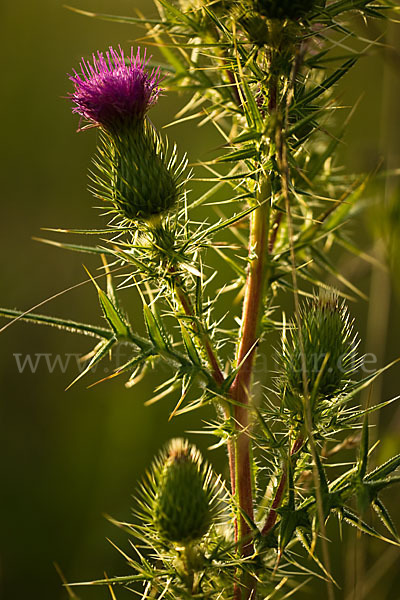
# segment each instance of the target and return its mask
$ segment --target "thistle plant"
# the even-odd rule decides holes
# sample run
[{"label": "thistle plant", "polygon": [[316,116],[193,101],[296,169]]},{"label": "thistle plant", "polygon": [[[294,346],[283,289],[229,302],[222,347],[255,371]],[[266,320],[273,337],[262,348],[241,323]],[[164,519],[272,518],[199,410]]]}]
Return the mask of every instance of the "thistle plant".
[{"label": "thistle plant", "polygon": [[[104,207],[102,226],[73,232],[99,236],[98,244],[86,245],[55,242],[60,247],[103,257],[100,275],[93,279],[106,325],[102,327],[2,308],[0,316],[51,325],[98,339],[80,379],[120,344],[130,347],[131,357],[110,376],[124,376],[128,388],[161,363],[169,367],[171,376],[156,390],[154,400],[170,401],[172,417],[212,405],[216,418],[204,430],[226,449],[228,478],[217,476],[190,442],[174,439],[145,476],[134,510],[134,522],[119,525],[135,537],[138,552],[128,560],[132,575],[91,582],[139,590],[143,598],[277,599],[297,590],[313,575],[326,581],[328,598],[333,599],[339,586],[331,567],[327,524],[336,519],[386,543],[400,544],[399,536],[380,494],[399,481],[400,454],[372,470],[367,466],[370,457],[368,415],[389,403],[360,407],[359,395],[383,370],[366,375],[349,304],[361,293],[338,272],[332,249],[345,247],[350,253],[355,249],[348,238],[347,223],[361,207],[369,174],[353,176],[338,168],[337,148],[345,132],[335,88],[370,47],[370,42],[357,34],[357,18],[382,22],[393,17],[395,8],[389,0],[314,0],[293,2],[272,0],[155,0],[158,17],[118,17],[119,21],[142,25],[148,39],[157,45],[169,67],[158,67],[144,51],[133,46],[126,57],[122,49],[97,53],[70,76],[72,111],[80,116],[79,129],[97,129],[98,146],[89,188]],[[152,125],[147,112],[166,94],[180,94],[186,103],[173,121],[215,126],[221,141],[215,157],[188,170],[185,148],[179,151]],[[128,288],[142,300],[146,336],[141,336],[119,303],[119,289]],[[337,473],[333,478],[330,457],[345,447],[355,445],[355,456],[335,466]],[[275,366],[260,375],[257,360],[275,346]],[[382,523],[376,528],[369,522],[368,508],[374,509]],[[214,253],[224,262],[215,284]],[[200,195],[195,185],[197,179],[208,181],[208,189]],[[287,318],[282,304],[291,300],[291,315]],[[123,278],[114,285],[113,271]],[[354,429],[361,433],[354,443]]]}]

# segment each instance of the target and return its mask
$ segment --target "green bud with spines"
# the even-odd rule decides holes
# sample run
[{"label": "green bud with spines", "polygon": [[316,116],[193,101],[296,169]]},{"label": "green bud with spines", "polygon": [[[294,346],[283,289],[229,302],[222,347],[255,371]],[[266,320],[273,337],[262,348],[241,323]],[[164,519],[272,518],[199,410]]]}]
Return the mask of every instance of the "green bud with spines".
[{"label": "green bud with spines", "polygon": [[187,11],[191,10],[196,11],[200,10],[202,8],[206,7],[213,11],[213,12],[217,14],[226,8],[232,6],[232,0],[179,0],[180,7],[183,11]]},{"label": "green bud with spines", "polygon": [[248,36],[250,41],[256,45],[261,47],[262,46],[269,43],[270,39],[270,29],[268,26],[268,22],[255,13],[245,9],[238,17],[238,21]]},{"label": "green bud with spines", "polygon": [[184,439],[178,438],[170,441],[166,449],[155,462],[148,479],[150,485],[143,485],[142,494],[146,501],[141,507],[145,507],[146,514],[141,520],[151,519],[151,525],[159,538],[165,542],[180,546],[186,546],[200,539],[206,535],[212,524],[216,522],[221,502],[220,489],[221,484],[219,479],[215,478],[211,469],[197,448]]},{"label": "green bud with spines", "polygon": [[175,146],[169,156],[168,147],[147,120],[134,127],[121,128],[119,132],[111,134],[104,131],[101,135],[97,159],[94,161],[98,171],[93,177],[94,183],[93,189],[96,196],[111,203],[115,212],[129,221],[151,220],[173,208],[180,195],[180,189],[184,182],[182,177],[187,163],[185,158],[178,164]]},{"label": "green bud with spines", "polygon": [[308,391],[311,397],[328,399],[342,391],[346,386],[352,374],[359,364],[356,357],[357,344],[352,325],[347,308],[344,302],[340,303],[337,294],[332,291],[322,290],[319,296],[305,302],[301,309],[300,322],[300,332],[294,321],[290,324],[287,336],[285,330],[282,342],[282,348],[278,356],[278,377],[280,392],[283,397],[284,406],[294,412],[301,412],[304,389],[302,351],[303,345]]},{"label": "green bud with spines", "polygon": [[284,20],[298,20],[308,15],[317,4],[316,0],[256,0],[255,5],[256,10],[261,14],[271,19]]}]

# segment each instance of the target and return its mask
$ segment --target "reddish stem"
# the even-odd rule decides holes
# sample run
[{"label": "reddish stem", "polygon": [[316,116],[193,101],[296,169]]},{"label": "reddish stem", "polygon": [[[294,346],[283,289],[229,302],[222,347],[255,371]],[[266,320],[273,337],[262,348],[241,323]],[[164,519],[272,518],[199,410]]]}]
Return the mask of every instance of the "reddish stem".
[{"label": "reddish stem", "polygon": [[[281,476],[279,485],[276,491],[275,496],[273,501],[266,521],[264,526],[262,530],[262,535],[267,536],[275,525],[277,518],[277,510],[281,503],[286,485],[287,479],[287,472],[285,467]],[[296,439],[293,445],[290,453],[290,457],[294,457],[303,445],[304,441],[301,436]]]},{"label": "reddish stem", "polygon": [[[231,396],[235,400],[234,415],[238,432],[235,444],[235,466],[236,482],[235,487],[240,510],[252,520],[254,519],[253,508],[252,479],[251,466],[251,441],[249,433],[250,422],[248,409],[251,387],[252,372],[256,351],[258,330],[260,321],[267,256],[267,241],[269,209],[269,204],[267,198],[269,191],[267,182],[263,180],[259,194],[260,204],[251,214],[249,248],[249,266],[246,284],[242,318],[242,326],[239,338],[239,345],[237,355],[238,373],[231,387]],[[241,557],[249,557],[253,552],[252,531],[241,513],[235,528],[235,539],[239,545]],[[235,587],[234,594],[235,600],[240,600],[242,596],[242,588],[246,599],[254,596],[256,583],[248,577],[243,583],[243,589],[238,583]]]},{"label": "reddish stem", "polygon": [[262,530],[262,535],[267,536],[274,526],[276,522],[277,516],[276,508],[277,510],[280,505],[282,500],[287,479],[287,473],[285,468],[282,473],[279,485],[276,491],[275,496],[273,501],[265,524]]},{"label": "reddish stem", "polygon": [[[220,386],[224,380],[224,376],[221,370],[213,350],[208,336],[206,332],[194,322],[195,333],[200,340],[205,350],[212,372],[213,377],[216,383]],[[178,285],[174,287],[180,303],[185,314],[191,318],[195,317],[193,308],[189,298],[183,290]]]},{"label": "reddish stem", "polygon": [[[206,353],[211,370],[213,378],[217,385],[221,386],[224,381],[224,376],[212,347],[210,340],[206,332],[195,322],[194,324],[195,332]],[[190,299],[182,288],[178,284],[174,288],[184,312],[188,317],[194,318],[195,314]],[[235,495],[235,451],[233,442],[228,442],[228,453],[230,476],[231,481],[232,495]],[[224,409],[225,418],[229,418],[230,416],[228,409]]]},{"label": "reddish stem", "polygon": [[268,249],[270,254],[273,252],[278,233],[283,214],[282,212],[279,212],[274,220],[271,233],[269,240]]}]

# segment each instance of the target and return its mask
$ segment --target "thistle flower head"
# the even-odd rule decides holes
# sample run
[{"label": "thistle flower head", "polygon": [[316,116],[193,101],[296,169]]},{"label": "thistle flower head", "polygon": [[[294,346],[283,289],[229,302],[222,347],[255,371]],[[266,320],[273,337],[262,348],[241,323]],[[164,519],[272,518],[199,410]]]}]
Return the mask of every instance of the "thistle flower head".
[{"label": "thistle flower head", "polygon": [[127,61],[123,51],[119,45],[119,51],[114,50],[111,46],[105,54],[98,52],[97,57],[93,54],[92,63],[83,59],[80,65],[82,71],[69,76],[75,87],[75,91],[68,96],[74,104],[73,112],[88,120],[109,130],[113,129],[125,123],[135,123],[143,121],[145,115],[148,110],[157,100],[159,93],[160,73],[159,69],[147,70],[146,51],[141,58],[139,47],[136,56],[132,47],[130,57]]}]

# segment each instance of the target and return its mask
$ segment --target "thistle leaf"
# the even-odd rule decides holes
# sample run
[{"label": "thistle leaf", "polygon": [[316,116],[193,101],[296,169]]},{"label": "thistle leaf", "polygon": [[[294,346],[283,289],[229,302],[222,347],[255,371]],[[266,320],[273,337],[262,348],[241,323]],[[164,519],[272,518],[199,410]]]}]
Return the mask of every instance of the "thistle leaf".
[{"label": "thistle leaf", "polygon": [[375,511],[384,525],[388,530],[393,537],[400,543],[400,539],[396,528],[389,513],[384,505],[380,499],[376,498],[373,502],[372,505]]},{"label": "thistle leaf", "polygon": [[341,511],[343,519],[350,524],[357,528],[361,532],[391,544],[398,546],[400,546],[398,542],[385,537],[378,532],[359,517],[346,508],[342,508]]},{"label": "thistle leaf", "polygon": [[108,329],[87,324],[80,323],[70,320],[27,312],[2,308],[0,308],[0,317],[11,319],[17,319],[26,322],[28,322],[47,325],[62,330],[73,333],[77,333],[89,336],[96,337],[103,339],[109,339],[114,336],[114,332]]},{"label": "thistle leaf", "polygon": [[85,268],[89,276],[93,282],[97,290],[100,304],[106,319],[110,325],[118,339],[129,339],[131,338],[129,325],[127,324],[117,308],[107,294],[100,288],[87,269]]},{"label": "thistle leaf", "polygon": [[254,144],[250,144],[238,150],[233,151],[230,153],[225,155],[218,158],[218,163],[231,162],[235,162],[240,160],[251,159],[255,159],[258,157],[259,153],[258,149]]},{"label": "thistle leaf", "polygon": [[84,253],[91,254],[105,254],[113,256],[114,252],[107,248],[102,248],[94,246],[87,246],[75,244],[58,242],[57,241],[34,237],[33,239],[40,242],[56,247],[63,249]]},{"label": "thistle leaf", "polygon": [[193,31],[197,31],[197,23],[193,20],[186,14],[181,11],[174,5],[167,0],[157,0],[163,7],[167,9],[167,11],[177,19],[177,21],[182,23],[190,27]]},{"label": "thistle leaf", "polygon": [[366,472],[368,463],[369,445],[369,436],[368,421],[368,417],[369,416],[365,415],[364,420],[362,434],[361,442],[359,452],[359,458],[357,471],[359,476],[360,480],[364,479]]},{"label": "thistle leaf", "polygon": [[299,100],[294,103],[293,108],[294,109],[301,107],[308,106],[314,101],[327,91],[343,77],[344,77],[351,68],[356,64],[358,57],[352,57],[344,63],[331,75],[309,92],[303,95]]},{"label": "thistle leaf", "polygon": [[249,129],[253,129],[259,134],[263,133],[265,126],[265,124],[253,94],[245,78],[242,78],[242,86],[246,101],[244,105],[244,109]]},{"label": "thistle leaf", "polygon": [[161,25],[165,23],[165,21],[155,19],[151,19],[136,17],[121,16],[98,13],[87,11],[73,7],[68,5],[64,5],[64,7],[71,11],[81,15],[106,21],[127,24],[144,24]]},{"label": "thistle leaf", "polygon": [[143,305],[144,317],[148,333],[151,340],[158,350],[163,351],[168,351],[170,347],[168,336],[163,327],[161,321],[145,302]]},{"label": "thistle leaf", "polygon": [[195,344],[194,344],[192,336],[181,320],[180,321],[182,337],[188,355],[193,364],[197,366],[201,366],[201,360],[197,351]]},{"label": "thistle leaf", "polygon": [[113,337],[101,344],[98,350],[90,361],[86,367],[69,385],[66,389],[66,391],[70,389],[75,383],[83,377],[98,363],[104,358],[111,349],[117,342],[117,337]]},{"label": "thistle leaf", "polygon": [[365,476],[365,481],[370,481],[379,480],[385,478],[398,468],[400,465],[400,453],[387,461],[382,465],[379,466]]}]

